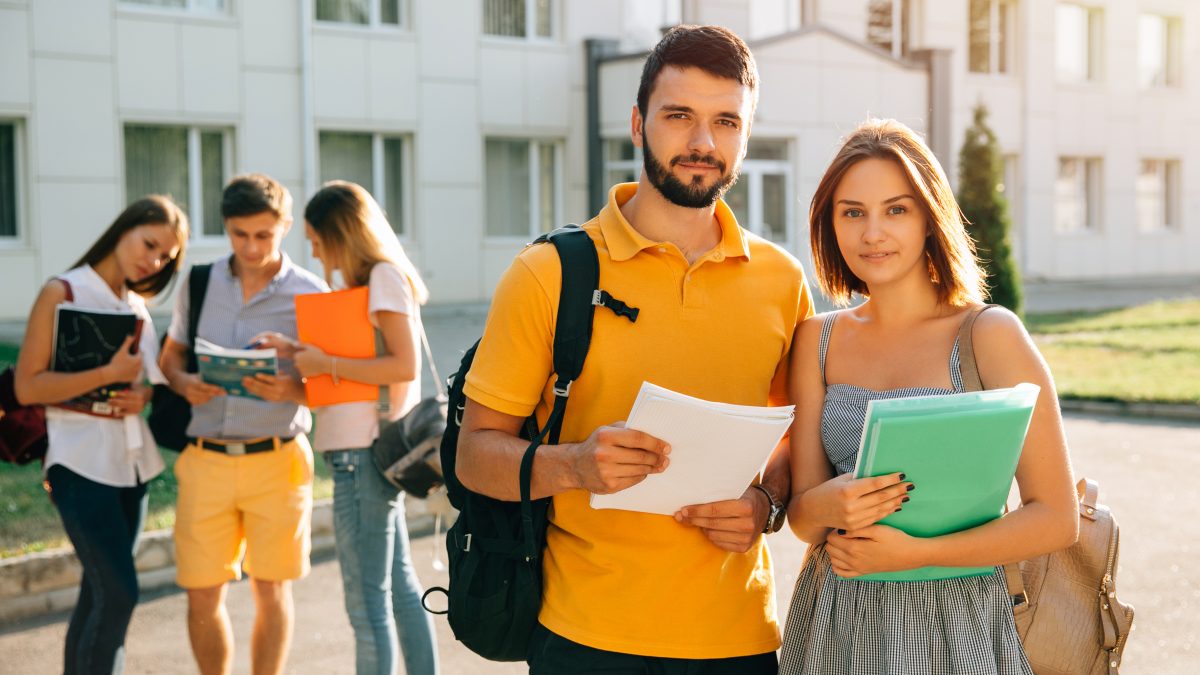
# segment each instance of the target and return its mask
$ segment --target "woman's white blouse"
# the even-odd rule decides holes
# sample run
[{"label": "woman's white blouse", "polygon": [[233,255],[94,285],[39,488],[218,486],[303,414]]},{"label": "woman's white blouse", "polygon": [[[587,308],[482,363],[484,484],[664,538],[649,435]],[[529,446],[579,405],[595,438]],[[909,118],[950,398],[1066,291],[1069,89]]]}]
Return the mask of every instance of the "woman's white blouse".
[{"label": "woman's white blouse", "polygon": [[[163,471],[165,465],[145,419],[138,415],[109,419],[48,406],[46,412],[49,445],[44,465],[45,471],[57,464],[98,483],[118,487],[131,487],[148,481]],[[157,365],[159,350],[158,341],[143,298],[127,289],[120,298],[90,266],[84,265],[58,276],[71,284],[74,302],[68,303],[76,307],[133,312],[143,320],[138,349],[143,365],[142,375],[153,384],[166,384],[166,379]]]}]

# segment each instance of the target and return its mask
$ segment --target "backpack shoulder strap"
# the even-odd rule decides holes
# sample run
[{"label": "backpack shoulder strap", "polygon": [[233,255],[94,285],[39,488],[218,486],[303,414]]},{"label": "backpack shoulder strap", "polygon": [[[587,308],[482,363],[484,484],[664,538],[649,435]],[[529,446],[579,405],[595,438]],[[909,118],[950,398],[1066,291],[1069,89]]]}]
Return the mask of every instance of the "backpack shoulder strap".
[{"label": "backpack shoulder strap", "polygon": [[195,353],[195,344],[201,311],[211,274],[212,264],[193,265],[189,273],[189,296],[187,332],[189,344],[188,363],[187,372],[195,372],[197,368]]},{"label": "backpack shoulder strap", "polygon": [[547,237],[559,254],[562,273],[562,288],[559,299],[553,350],[553,361],[556,377],[556,393],[561,389],[564,397],[572,382],[580,376],[590,345],[595,308],[593,297],[599,286],[599,271],[598,258],[594,244],[588,234],[575,224],[559,229]]}]

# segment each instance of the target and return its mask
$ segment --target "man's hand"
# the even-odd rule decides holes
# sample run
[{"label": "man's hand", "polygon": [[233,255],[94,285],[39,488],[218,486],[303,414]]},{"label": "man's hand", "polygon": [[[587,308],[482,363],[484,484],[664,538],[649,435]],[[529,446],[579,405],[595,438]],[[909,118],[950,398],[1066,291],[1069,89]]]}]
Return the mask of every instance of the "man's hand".
[{"label": "man's hand", "polygon": [[228,394],[225,389],[213,384],[204,382],[200,375],[195,373],[180,375],[184,383],[184,397],[192,406],[203,405],[215,397]]},{"label": "man's hand", "polygon": [[292,359],[294,355],[295,350],[300,346],[299,342],[278,332],[272,331],[266,331],[258,334],[253,338],[250,343],[254,348],[261,349],[275,349],[277,353],[277,357],[281,359]]},{"label": "man's hand", "polygon": [[579,487],[595,494],[611,494],[632,486],[644,480],[647,475],[664,471],[668,467],[670,447],[663,441],[643,432],[625,428],[623,421],[598,428],[584,441],[572,447],[570,454],[570,465]]},{"label": "man's hand", "polygon": [[242,383],[248,392],[266,401],[281,402],[295,402],[303,404],[305,395],[303,386],[299,380],[283,374],[273,375],[258,372],[254,377],[244,377]]},{"label": "man's hand", "polygon": [[714,545],[724,550],[737,553],[748,552],[761,533],[769,512],[770,504],[765,494],[756,488],[750,486],[743,494],[741,498],[685,507],[674,515],[679,523],[699,527]]}]

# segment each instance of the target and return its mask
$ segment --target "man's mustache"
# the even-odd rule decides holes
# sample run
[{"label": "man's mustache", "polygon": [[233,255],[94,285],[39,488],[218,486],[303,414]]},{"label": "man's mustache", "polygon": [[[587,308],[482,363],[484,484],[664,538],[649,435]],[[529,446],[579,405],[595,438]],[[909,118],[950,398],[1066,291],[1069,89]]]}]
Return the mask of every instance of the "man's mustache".
[{"label": "man's mustache", "polygon": [[697,164],[711,166],[718,169],[722,172],[726,171],[726,166],[724,162],[720,161],[709,155],[693,154],[689,156],[677,156],[671,159],[670,166],[673,167],[681,163]]}]

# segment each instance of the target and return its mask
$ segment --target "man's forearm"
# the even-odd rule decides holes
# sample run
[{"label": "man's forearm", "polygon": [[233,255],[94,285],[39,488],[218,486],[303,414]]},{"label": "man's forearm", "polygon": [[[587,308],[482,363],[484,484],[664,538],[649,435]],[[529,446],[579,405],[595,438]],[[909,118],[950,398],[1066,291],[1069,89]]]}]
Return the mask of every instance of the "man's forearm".
[{"label": "man's forearm", "polygon": [[[520,501],[520,465],[530,442],[502,431],[487,428],[460,435],[456,473],[463,484],[473,491],[504,501]],[[538,499],[554,495],[576,486],[572,478],[569,455],[570,445],[542,445],[537,448],[534,460],[531,481],[531,499]]]}]

